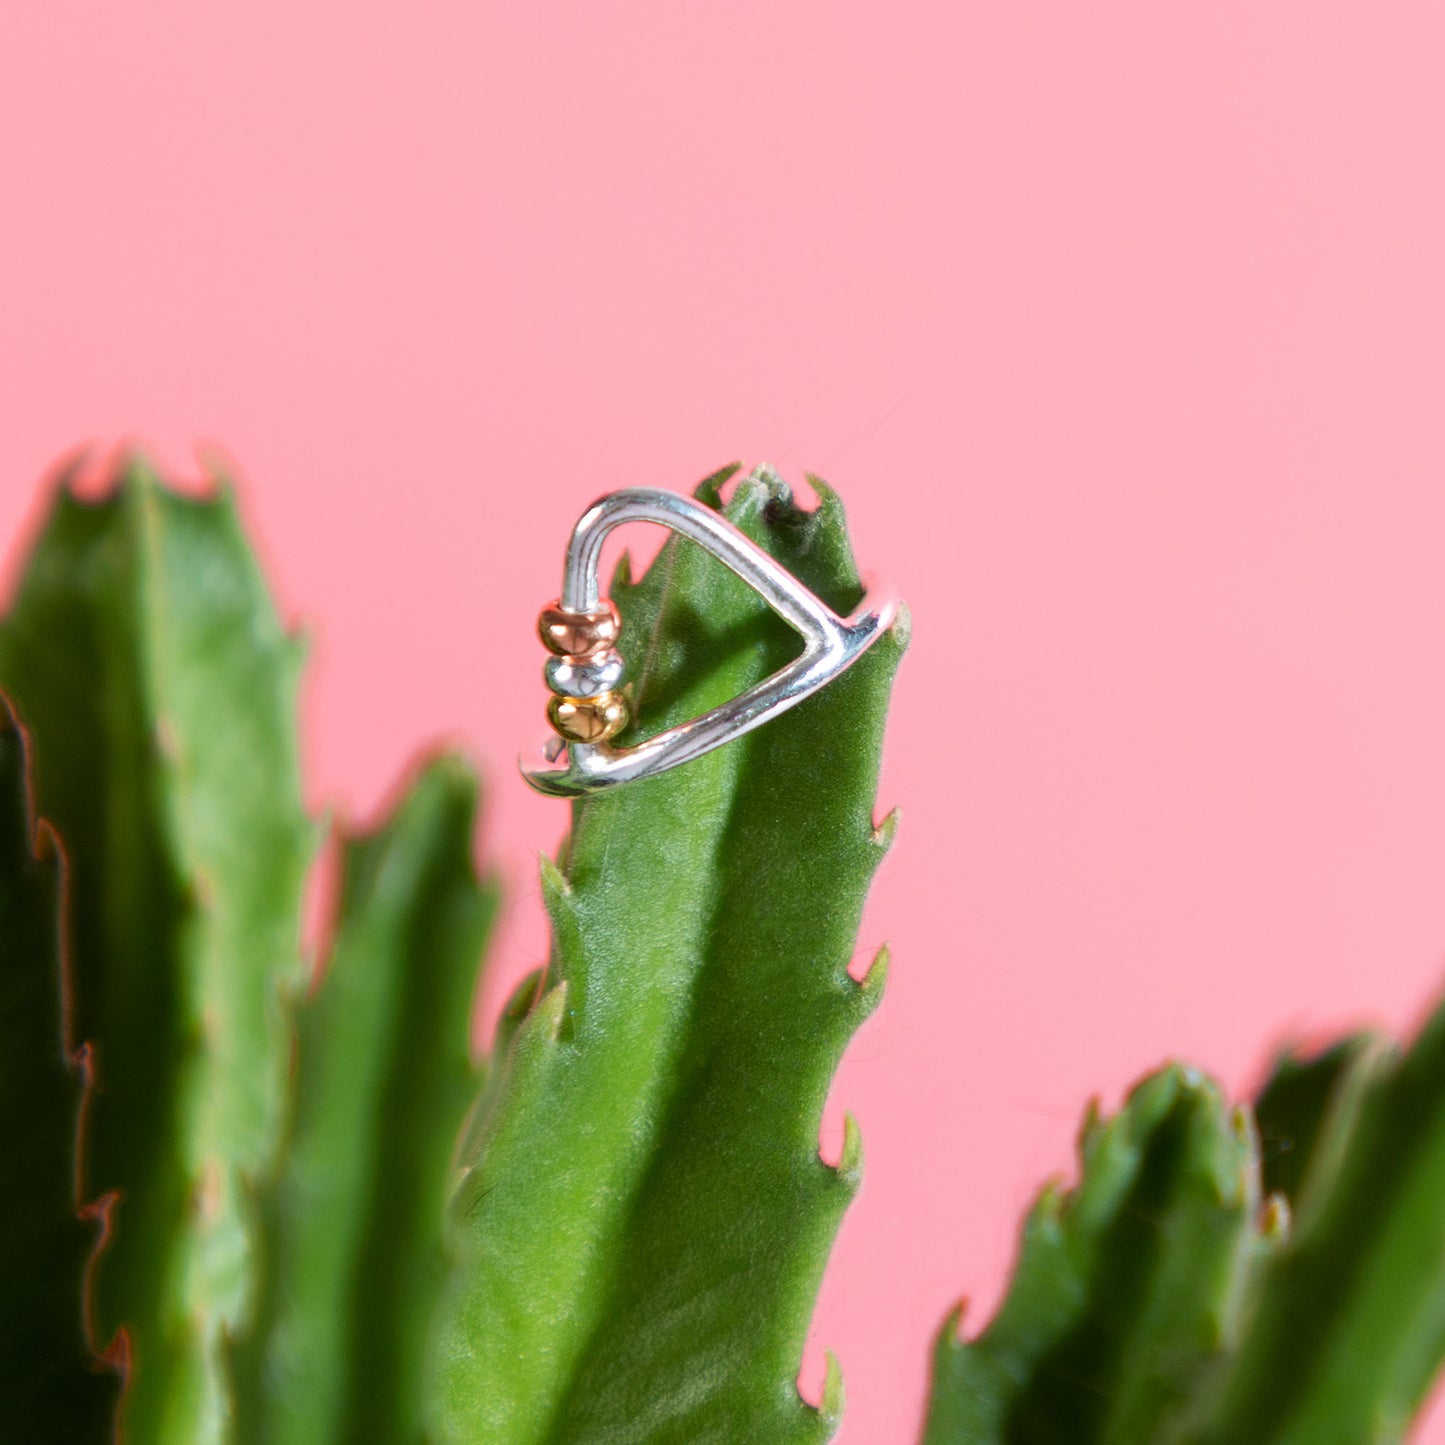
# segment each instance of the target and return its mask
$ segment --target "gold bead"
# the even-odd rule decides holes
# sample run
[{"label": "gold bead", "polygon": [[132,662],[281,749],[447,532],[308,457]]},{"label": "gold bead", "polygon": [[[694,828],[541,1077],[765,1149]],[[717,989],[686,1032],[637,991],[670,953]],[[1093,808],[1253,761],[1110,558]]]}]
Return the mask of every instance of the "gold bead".
[{"label": "gold bead", "polygon": [[627,724],[629,715],[625,698],[619,693],[609,692],[590,699],[554,697],[549,700],[547,711],[550,724],[563,737],[570,741],[593,744],[608,740],[617,735]]},{"label": "gold bead", "polygon": [[553,653],[564,656],[584,656],[614,645],[620,633],[620,617],[610,599],[603,599],[596,608],[582,612],[571,611],[554,602],[543,609],[538,619],[538,632],[545,646]]}]

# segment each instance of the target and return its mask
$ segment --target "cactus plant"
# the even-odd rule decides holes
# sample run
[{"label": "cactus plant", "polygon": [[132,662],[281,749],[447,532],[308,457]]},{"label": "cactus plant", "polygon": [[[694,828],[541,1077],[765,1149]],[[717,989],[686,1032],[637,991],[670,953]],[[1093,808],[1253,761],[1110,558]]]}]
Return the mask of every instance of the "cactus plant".
[{"label": "cactus plant", "polygon": [[[858,1130],[850,1123],[835,1167],[819,1161],[817,1137],[827,1085],[848,1038],[877,1001],[884,971],[880,959],[859,984],[847,972],[866,888],[894,830],[871,819],[883,715],[903,636],[897,631],[826,692],[731,746],[649,782],[578,801],[562,864],[544,864],[543,882],[555,940],[548,987],[519,1033],[456,1205],[461,1261],[441,1313],[436,1387],[444,1439],[540,1442],[624,1439],[796,1441],[825,1439],[841,1402],[834,1369],[819,1411],[803,1405],[794,1385],[807,1319],[831,1239],[859,1176]],[[640,713],[652,727],[682,722],[755,683],[785,661],[790,633],[756,594],[698,549],[674,540],[638,584],[614,583]],[[825,490],[816,512],[799,510],[774,476],[745,478],[728,508],[732,520],[835,606],[850,608],[860,593],[836,499]],[[727,471],[704,482],[700,495],[717,506]]]},{"label": "cactus plant", "polygon": [[113,496],[89,505],[62,489],[0,636],[0,681],[35,734],[37,804],[69,850],[74,1033],[93,1047],[100,1086],[89,1119],[82,1178],[89,1197],[112,1196],[113,1236],[96,1273],[95,1322],[102,1337],[122,1336],[131,1367],[124,1410],[129,1438],[202,1444],[223,1441],[230,1404],[224,1358],[227,1337],[251,1310],[255,1234],[246,1192],[276,1149],[287,1051],[278,988],[299,977],[302,889],[314,833],[303,812],[294,711],[302,649],[281,631],[226,492],[205,503],[179,497],[137,465]]},{"label": "cactus plant", "polygon": [[[87,503],[62,487],[0,632],[0,681],[32,735],[33,806],[23,732],[0,713],[0,1107],[6,1127],[0,1274],[0,1440],[248,1445],[583,1445],[826,1441],[842,1412],[841,1372],[832,1358],[816,1407],[795,1385],[807,1317],[836,1227],[862,1175],[859,1129],[849,1118],[837,1160],[818,1157],[821,1106],[842,1049],[879,997],[887,959],[849,974],[861,905],[896,823],[872,813],[884,716],[907,621],[836,684],[764,728],[671,774],[574,803],[570,836],[541,874],[554,939],[548,966],[516,988],[481,1062],[469,1050],[470,1003],[496,897],[471,860],[477,779],[454,755],[423,765],[374,829],[340,836],[338,902],[319,983],[301,946],[303,888],[319,833],[302,806],[294,712],[301,647],[279,623],[224,487],[182,498],[132,461],[109,496]],[[1113,1117],[1086,1116],[1076,1183],[1047,1185],[1026,1221],[1015,1281],[995,1319],[971,1339],[953,1313],[937,1339],[925,1445],[1381,1445],[1401,1438],[1445,1352],[1445,1011],[1403,1052],[1373,1037],[1282,1059],[1255,1104],[1232,1105],[1204,1074],[1173,1064],[1140,1083]],[[693,715],[770,673],[796,641],[763,602],[698,550],[674,539],[641,578],[617,577],[637,728],[645,733]],[[836,607],[858,595],[840,504],[824,485],[810,512],[766,469],[730,484],[730,467],[698,490]]]},{"label": "cactus plant", "polygon": [[[946,1323],[936,1343],[933,1394],[924,1445],[1001,1445],[1005,1442],[1156,1442],[1160,1445],[1384,1445],[1402,1440],[1445,1354],[1445,1176],[1445,1011],[1442,1007],[1403,1054],[1380,1037],[1357,1036],[1313,1054],[1284,1054],[1252,1110],[1226,1112],[1213,1086],[1170,1069],[1145,1081],[1107,1126],[1090,1116],[1080,1142],[1081,1180],[1072,1192],[1047,1187],[1029,1217],[1013,1288],[994,1322],[974,1341],[958,1338],[958,1313]],[[1142,1393],[1153,1398],[1147,1415],[1132,1409]],[[1183,1106],[1191,1124],[1167,1122]]]},{"label": "cactus plant", "polygon": [[[1445,1079],[1445,1015],[1444,1008],[1428,1021],[1407,1052],[1381,1040],[1359,1039],[1314,1062],[1320,1073],[1337,1075],[1332,1086],[1317,1095],[1324,1107],[1299,1132],[1312,1143],[1291,1207],[1293,1223],[1288,1240],[1258,1271],[1248,1320],[1225,1368],[1176,1437],[1181,1445],[1211,1445],[1265,1439],[1285,1445],[1341,1445],[1347,1442],[1392,1442],[1402,1439],[1439,1367],[1445,1338]],[[1279,1082],[1264,1093],[1262,1112],[1284,1091]],[[1281,1069],[1295,1073],[1299,1062],[1286,1058]]]},{"label": "cactus plant", "polygon": [[1173,1066],[1140,1083],[1114,1119],[1088,1114],[1080,1139],[1081,1178],[1071,1191],[1049,1184],[1029,1213],[1012,1290],[994,1321],[976,1341],[961,1340],[962,1308],[948,1318],[937,1342],[933,1398],[924,1445],[1017,1441],[1153,1442],[1180,1401],[1189,1399],[1212,1360],[1228,1342],[1231,1318],[1251,1256],[1259,1206],[1257,1152],[1248,1114],[1229,1110],[1213,1083]]},{"label": "cactus plant", "polygon": [[100,1241],[101,1220],[95,1211],[82,1212],[77,1186],[74,1145],[90,1084],[88,1059],[74,1048],[62,1000],[67,992],[62,936],[63,862],[54,832],[34,820],[26,741],[11,708],[0,698],[0,998],[0,1136],[5,1140],[0,1190],[0,1403],[5,1439],[106,1439],[118,1394],[119,1376],[100,1361],[90,1336],[86,1297],[89,1266]]},{"label": "cactus plant", "polygon": [[478,1086],[466,1026],[481,953],[496,903],[495,885],[478,883],[470,860],[477,794],[476,776],[461,759],[444,755],[422,771],[378,830],[343,841],[339,918],[324,984],[313,997],[292,999],[297,1028],[297,1067],[290,1125],[279,1157],[261,1189],[265,1253],[257,1310],[238,1352],[238,1439],[259,1442],[380,1439],[413,1442],[423,1438],[422,1355],[434,1298],[445,1274],[444,1202],[458,1126]]}]

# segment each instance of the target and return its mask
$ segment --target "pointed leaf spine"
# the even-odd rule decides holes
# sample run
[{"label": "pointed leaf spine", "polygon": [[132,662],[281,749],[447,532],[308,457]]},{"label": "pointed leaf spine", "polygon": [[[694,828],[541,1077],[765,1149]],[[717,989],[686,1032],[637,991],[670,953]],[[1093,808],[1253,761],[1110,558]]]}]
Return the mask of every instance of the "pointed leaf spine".
[{"label": "pointed leaf spine", "polygon": [[861,1184],[863,1169],[863,1144],[860,1126],[851,1111],[846,1111],[843,1120],[843,1137],[839,1159],[834,1171],[839,1182],[854,1191]]},{"label": "pointed leaf spine", "polygon": [[825,1373],[819,1412],[831,1433],[841,1423],[846,1403],[843,1375],[840,1360],[834,1351],[828,1350],[825,1356]]}]

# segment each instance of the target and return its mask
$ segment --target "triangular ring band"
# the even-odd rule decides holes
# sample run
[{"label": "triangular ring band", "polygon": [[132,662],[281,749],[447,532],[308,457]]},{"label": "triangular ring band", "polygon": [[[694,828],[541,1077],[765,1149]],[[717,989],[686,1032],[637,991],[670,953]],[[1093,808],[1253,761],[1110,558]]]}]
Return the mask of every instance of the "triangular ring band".
[{"label": "triangular ring band", "polygon": [[[840,675],[889,628],[898,613],[898,599],[888,584],[866,577],[863,601],[847,618],[839,617],[797,578],[716,511],[692,498],[660,490],[629,487],[606,495],[589,507],[576,524],[568,547],[559,602],[543,614],[543,639],[559,655],[549,661],[548,678],[555,691],[552,719],[559,733],[519,764],[529,784],[553,796],[576,796],[651,776],[694,759],[776,717]],[[805,639],[803,653],[768,678],[710,711],[628,747],[613,747],[607,738],[627,720],[624,709],[605,688],[619,661],[609,645],[615,634],[615,615],[599,594],[598,574],[603,542],[610,530],[633,521],[660,524],[706,548],[752,588]]]}]

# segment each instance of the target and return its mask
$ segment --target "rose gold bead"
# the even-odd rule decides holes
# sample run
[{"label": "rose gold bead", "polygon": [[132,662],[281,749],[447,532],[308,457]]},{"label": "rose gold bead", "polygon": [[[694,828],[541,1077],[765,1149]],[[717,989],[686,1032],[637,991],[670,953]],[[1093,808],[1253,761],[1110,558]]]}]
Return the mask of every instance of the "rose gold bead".
[{"label": "rose gold bead", "polygon": [[615,644],[620,631],[620,618],[610,599],[603,599],[595,609],[583,612],[565,610],[557,601],[542,609],[538,622],[539,636],[549,650],[558,655],[584,656]]},{"label": "rose gold bead", "polygon": [[565,739],[582,743],[598,743],[614,737],[628,723],[628,708],[625,700],[619,693],[605,693],[587,700],[553,696],[548,703],[548,717],[554,729]]}]

